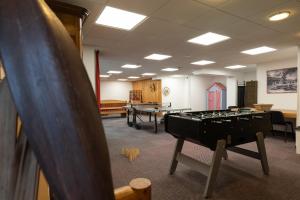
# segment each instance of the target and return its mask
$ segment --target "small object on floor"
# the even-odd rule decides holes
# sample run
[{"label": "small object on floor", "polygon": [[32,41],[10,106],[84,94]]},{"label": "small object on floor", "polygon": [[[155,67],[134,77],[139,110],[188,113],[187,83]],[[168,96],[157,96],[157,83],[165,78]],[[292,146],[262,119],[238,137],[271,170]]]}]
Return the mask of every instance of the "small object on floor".
[{"label": "small object on floor", "polygon": [[140,150],[138,148],[134,148],[134,147],[132,148],[122,148],[122,150],[121,154],[125,156],[126,157],[131,161],[135,160],[139,155],[140,154]]}]

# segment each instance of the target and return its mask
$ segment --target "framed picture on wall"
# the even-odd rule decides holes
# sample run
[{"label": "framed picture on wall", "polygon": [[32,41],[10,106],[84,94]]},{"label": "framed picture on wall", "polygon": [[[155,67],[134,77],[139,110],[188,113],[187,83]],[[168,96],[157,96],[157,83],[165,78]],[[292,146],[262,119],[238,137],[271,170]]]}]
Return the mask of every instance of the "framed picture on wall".
[{"label": "framed picture on wall", "polygon": [[267,93],[271,94],[278,93],[296,93],[297,91],[297,68],[295,67],[293,68],[286,68],[268,71],[267,72]]}]

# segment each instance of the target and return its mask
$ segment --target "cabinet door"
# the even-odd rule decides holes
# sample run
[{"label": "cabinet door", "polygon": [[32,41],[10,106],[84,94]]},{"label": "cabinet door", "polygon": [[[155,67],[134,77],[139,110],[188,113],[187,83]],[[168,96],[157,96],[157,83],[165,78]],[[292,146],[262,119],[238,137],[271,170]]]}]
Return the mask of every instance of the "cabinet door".
[{"label": "cabinet door", "polygon": [[245,95],[244,100],[246,108],[247,107],[252,107],[254,106],[252,105],[257,103],[257,81],[248,81],[250,82],[246,82],[245,91]]}]

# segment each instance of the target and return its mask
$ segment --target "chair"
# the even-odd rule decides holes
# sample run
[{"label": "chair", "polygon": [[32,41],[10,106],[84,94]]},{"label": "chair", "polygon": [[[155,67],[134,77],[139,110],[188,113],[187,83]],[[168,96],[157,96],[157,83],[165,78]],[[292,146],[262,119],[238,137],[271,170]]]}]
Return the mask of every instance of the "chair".
[{"label": "chair", "polygon": [[[285,121],[283,114],[281,111],[270,111],[271,117],[272,129],[271,131],[274,136],[275,131],[276,132],[284,132],[285,139],[285,143],[287,140],[287,136],[288,130],[287,132],[289,125],[291,129],[291,133],[294,134],[294,130],[293,123],[290,121]],[[274,125],[284,126],[285,127],[284,131],[278,130],[274,130]]]}]

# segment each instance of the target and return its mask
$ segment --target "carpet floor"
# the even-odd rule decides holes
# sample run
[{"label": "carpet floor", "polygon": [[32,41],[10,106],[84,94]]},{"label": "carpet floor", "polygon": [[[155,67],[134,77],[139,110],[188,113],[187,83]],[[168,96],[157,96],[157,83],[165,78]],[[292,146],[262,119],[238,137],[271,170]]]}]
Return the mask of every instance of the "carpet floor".
[{"label": "carpet floor", "polygon": [[[127,126],[125,118],[112,118],[108,119],[103,119],[103,122],[109,147],[113,179],[115,188],[122,186],[127,185],[132,178],[143,177],[150,179],[152,183],[152,200],[198,200],[203,199],[202,194],[203,194],[206,181],[206,177],[199,173],[179,163],[175,175],[169,175],[168,172],[172,156],[176,141],[172,136],[164,132],[161,126],[158,133],[154,135],[152,127],[145,128],[138,130]],[[265,176],[262,171],[260,161],[231,152],[228,152],[229,160],[223,161],[218,176],[212,199],[225,200],[300,200],[300,155],[295,155],[295,149],[294,142],[290,141],[285,143],[282,138],[267,137],[265,141],[270,169],[270,176]],[[183,152],[199,160],[206,162],[210,161],[212,153],[209,149],[187,142],[184,143]],[[135,160],[131,162],[121,154],[122,147],[136,147],[140,149],[140,156]],[[250,143],[241,146],[251,150],[257,150],[255,143]]]}]

